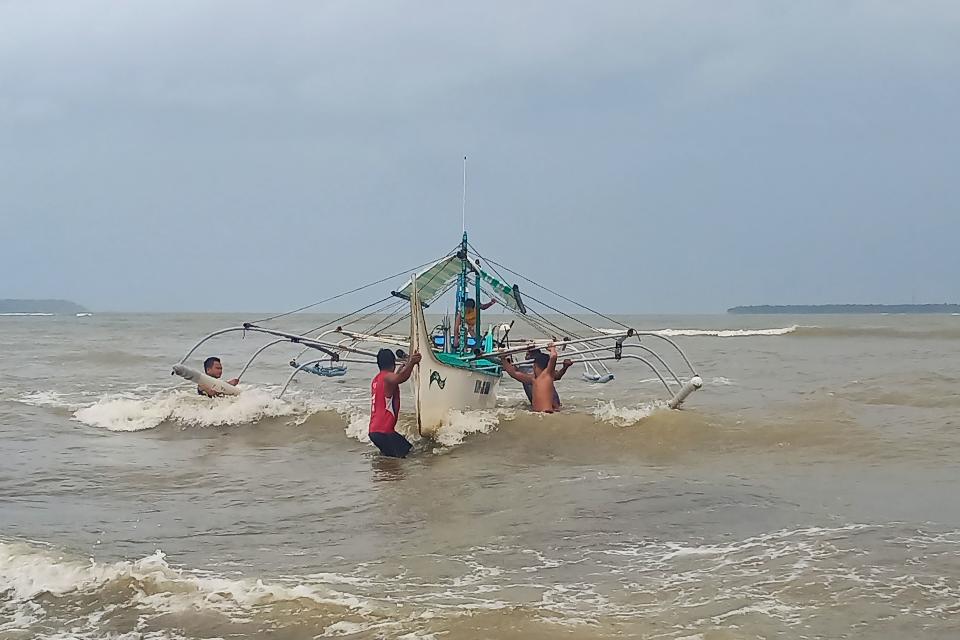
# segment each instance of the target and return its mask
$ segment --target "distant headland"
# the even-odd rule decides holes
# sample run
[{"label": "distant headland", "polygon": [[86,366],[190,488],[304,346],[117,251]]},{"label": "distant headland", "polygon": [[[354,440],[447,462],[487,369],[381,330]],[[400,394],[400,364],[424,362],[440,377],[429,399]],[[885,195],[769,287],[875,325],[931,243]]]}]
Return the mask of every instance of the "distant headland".
[{"label": "distant headland", "polygon": [[71,301],[54,299],[0,299],[0,313],[5,314],[64,314],[87,313],[87,309]]},{"label": "distant headland", "polygon": [[727,313],[734,314],[960,314],[960,304],[901,304],[897,305],[875,304],[834,304],[812,305],[772,305],[738,306],[727,309]]}]

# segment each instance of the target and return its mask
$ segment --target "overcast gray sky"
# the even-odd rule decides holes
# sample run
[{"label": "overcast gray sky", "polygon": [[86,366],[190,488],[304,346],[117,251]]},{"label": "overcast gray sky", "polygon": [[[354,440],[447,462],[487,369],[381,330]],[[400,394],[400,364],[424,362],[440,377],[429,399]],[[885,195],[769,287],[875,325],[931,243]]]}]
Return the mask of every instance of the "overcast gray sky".
[{"label": "overcast gray sky", "polygon": [[457,243],[460,230],[461,158],[469,154],[468,227],[478,247],[574,298],[613,312],[711,312],[741,303],[960,302],[960,2],[857,1],[397,2],[392,1],[0,0],[0,297],[66,297],[98,310],[257,310],[290,308],[425,261]]}]

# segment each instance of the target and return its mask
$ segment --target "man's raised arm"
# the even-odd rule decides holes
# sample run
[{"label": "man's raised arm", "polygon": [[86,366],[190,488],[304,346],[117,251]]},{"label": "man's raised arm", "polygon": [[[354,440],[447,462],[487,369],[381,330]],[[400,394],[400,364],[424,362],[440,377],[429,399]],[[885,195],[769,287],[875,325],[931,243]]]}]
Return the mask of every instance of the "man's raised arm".
[{"label": "man's raised arm", "polygon": [[505,372],[514,379],[523,384],[532,384],[534,379],[533,375],[522,372],[515,366],[509,356],[501,357],[501,364]]},{"label": "man's raised arm", "polygon": [[409,355],[406,362],[398,371],[388,374],[384,377],[385,382],[392,385],[398,385],[406,381],[410,378],[414,366],[420,362],[422,357],[418,351]]},{"label": "man's raised arm", "polygon": [[560,369],[554,371],[554,379],[559,380],[563,377],[568,369],[573,365],[573,361],[570,359],[565,359],[562,364]]},{"label": "man's raised arm", "polygon": [[555,369],[558,357],[558,353],[555,345],[551,344],[548,350],[549,356],[549,361],[546,368],[546,371],[551,372],[555,371]]}]

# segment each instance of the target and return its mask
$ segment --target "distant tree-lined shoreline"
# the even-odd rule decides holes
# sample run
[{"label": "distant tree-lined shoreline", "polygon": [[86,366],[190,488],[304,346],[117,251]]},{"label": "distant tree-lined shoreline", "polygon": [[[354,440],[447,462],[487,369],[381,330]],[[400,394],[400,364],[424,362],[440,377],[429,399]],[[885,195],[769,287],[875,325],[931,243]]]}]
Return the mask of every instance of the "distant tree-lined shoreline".
[{"label": "distant tree-lined shoreline", "polygon": [[0,313],[83,313],[88,312],[86,308],[71,301],[55,299],[0,299]]}]

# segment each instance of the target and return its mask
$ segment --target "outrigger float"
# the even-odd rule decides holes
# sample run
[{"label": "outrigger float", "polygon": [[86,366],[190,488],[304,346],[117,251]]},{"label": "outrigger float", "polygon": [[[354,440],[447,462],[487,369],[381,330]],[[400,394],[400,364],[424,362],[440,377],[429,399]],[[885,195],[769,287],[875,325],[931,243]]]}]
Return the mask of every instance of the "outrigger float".
[{"label": "outrigger float", "polygon": [[[277,394],[282,397],[297,374],[304,372],[324,377],[346,376],[348,364],[376,365],[376,349],[390,347],[402,362],[410,352],[420,351],[422,359],[411,375],[416,419],[420,436],[432,437],[452,412],[494,408],[497,402],[498,389],[503,376],[502,359],[517,356],[521,367],[532,362],[527,356],[531,350],[555,346],[563,358],[583,366],[583,379],[594,384],[608,384],[616,378],[610,367],[625,361],[639,361],[657,377],[665,390],[669,408],[678,409],[692,392],[702,387],[702,380],[676,341],[658,333],[637,330],[564,297],[478,254],[464,232],[460,245],[440,259],[292,311],[210,333],[193,346],[173,369],[173,373],[193,382],[202,382],[226,394],[239,394],[239,390],[185,365],[198,348],[210,339],[230,333],[261,334],[272,338],[253,353],[237,377],[241,378],[264,352],[278,345],[295,344],[303,348],[289,363],[293,370]],[[331,301],[413,273],[404,285],[385,298],[306,331],[289,331],[267,325]],[[537,289],[569,303],[593,317],[593,323],[538,300],[501,276],[498,267]],[[472,327],[458,321],[451,324],[449,313],[431,330],[423,311],[455,288],[455,318],[471,319]],[[481,295],[497,302],[516,319],[482,326]],[[645,341],[665,343],[675,364],[683,365],[683,378]],[[521,338],[511,335],[517,320],[542,336]],[[538,305],[577,328],[564,328],[536,309]],[[388,333],[392,328],[409,319],[409,334]],[[596,318],[615,324],[617,328],[596,328]],[[473,307],[468,313],[468,300],[472,292]]]}]

